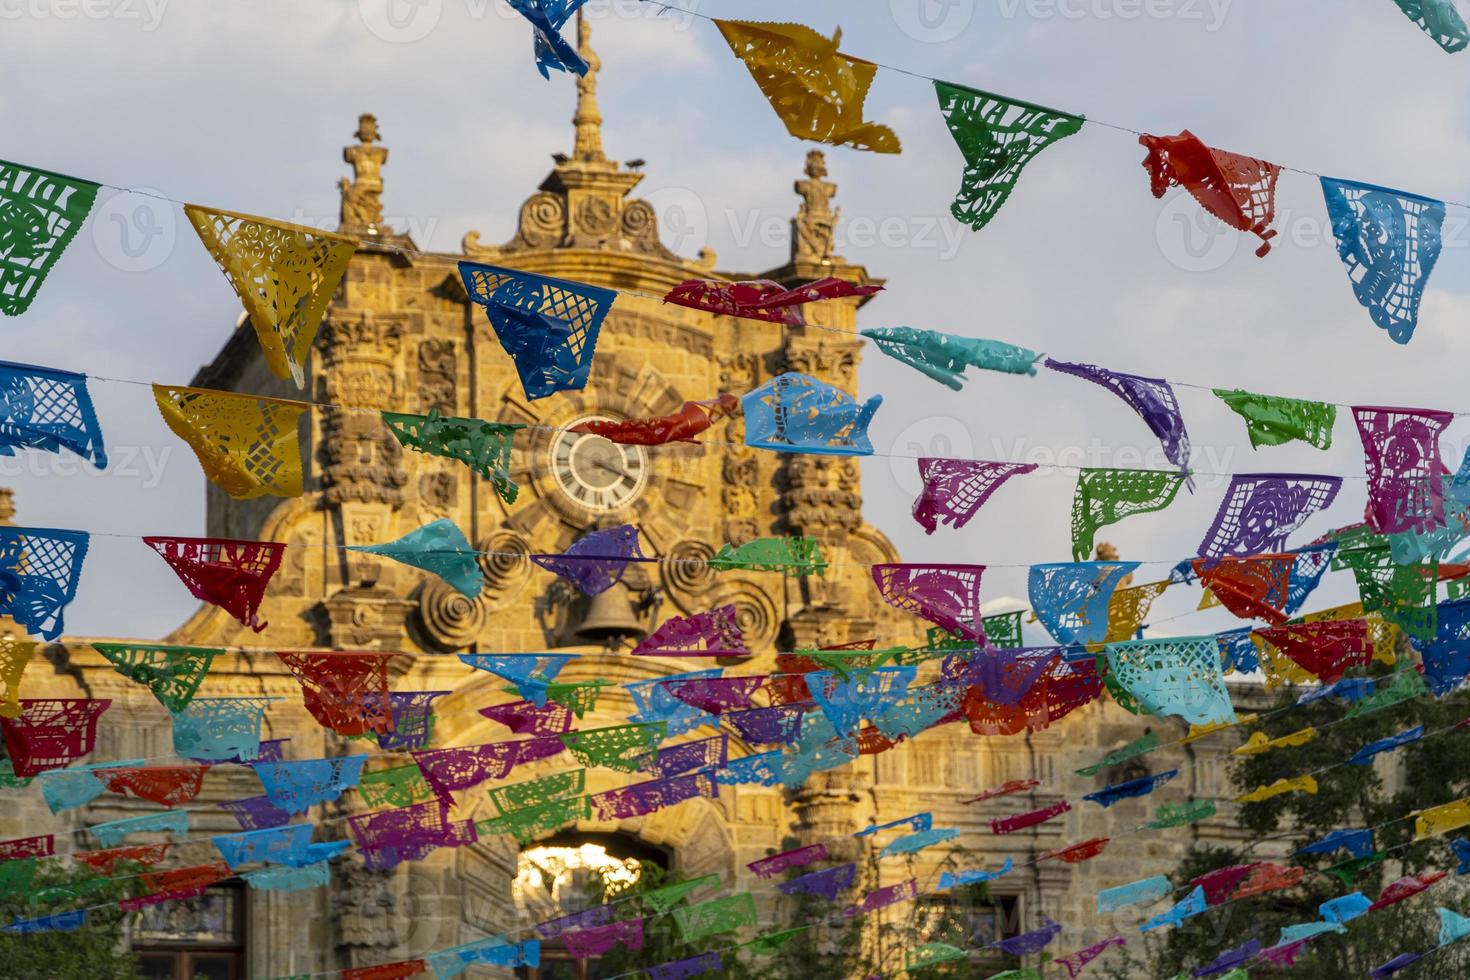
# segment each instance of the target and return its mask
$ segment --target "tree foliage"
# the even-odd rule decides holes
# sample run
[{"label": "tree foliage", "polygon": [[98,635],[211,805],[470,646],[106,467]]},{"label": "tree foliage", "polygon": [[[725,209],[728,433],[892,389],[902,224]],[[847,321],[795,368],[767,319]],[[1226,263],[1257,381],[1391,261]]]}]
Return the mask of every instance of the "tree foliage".
[{"label": "tree foliage", "polygon": [[[1180,898],[1189,879],[1221,867],[1263,860],[1303,865],[1310,870],[1299,886],[1238,901],[1229,901],[1146,943],[1150,964],[1146,975],[1167,978],[1210,962],[1220,952],[1256,938],[1264,948],[1276,944],[1282,927],[1321,919],[1319,904],[1357,890],[1371,900],[1393,879],[1427,870],[1454,870],[1458,863],[1444,837],[1415,842],[1412,812],[1470,796],[1470,729],[1455,726],[1470,716],[1470,697],[1463,691],[1437,700],[1427,696],[1364,715],[1354,716],[1350,706],[1328,697],[1294,708],[1301,690],[1287,688],[1257,722],[1242,728],[1242,738],[1260,730],[1272,739],[1312,726],[1318,733],[1314,741],[1232,760],[1227,777],[1237,793],[1310,772],[1316,775],[1317,794],[1293,793],[1235,808],[1247,844],[1239,847],[1195,847],[1170,875]],[[1437,904],[1465,912],[1465,890],[1452,879],[1419,896],[1350,921],[1343,935],[1325,934],[1309,943],[1309,953],[1288,970],[1252,966],[1251,978],[1287,977],[1306,980],[1362,976],[1400,952],[1425,952],[1438,944]],[[1326,869],[1351,855],[1298,853],[1300,847],[1341,828],[1373,828],[1374,848],[1386,859],[1359,872],[1350,888]],[[1397,975],[1402,980],[1470,976],[1470,945],[1439,953]],[[1428,738],[1379,756],[1372,765],[1342,764],[1367,744],[1423,724]],[[1409,664],[1405,648],[1399,665]]]},{"label": "tree foliage", "polygon": [[41,862],[28,894],[0,900],[0,919],[6,922],[95,906],[80,929],[66,933],[0,934],[0,975],[18,980],[137,980],[141,975],[136,957],[129,951],[124,940],[125,914],[112,903],[140,892],[139,879],[132,875],[142,867],[120,862],[111,878],[101,878],[85,866],[52,861]]}]

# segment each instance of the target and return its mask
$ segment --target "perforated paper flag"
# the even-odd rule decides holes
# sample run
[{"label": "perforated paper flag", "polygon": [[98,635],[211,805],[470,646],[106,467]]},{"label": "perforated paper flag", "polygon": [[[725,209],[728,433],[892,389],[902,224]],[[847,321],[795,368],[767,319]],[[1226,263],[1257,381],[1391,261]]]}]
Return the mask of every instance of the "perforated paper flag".
[{"label": "perforated paper flag", "polygon": [[1086,776],[1095,775],[1105,769],[1111,768],[1120,764],[1148,753],[1157,748],[1159,743],[1157,734],[1151,728],[1145,735],[1107,756],[1099,762],[1077,770],[1076,774]]},{"label": "perforated paper flag", "polygon": [[1038,863],[1047,860],[1060,860],[1065,863],[1072,864],[1082,863],[1102,853],[1112,841],[1107,837],[1095,837],[1079,843],[1045,851],[1038,855],[1035,859]]},{"label": "perforated paper flag", "polygon": [[1160,440],[1166,458],[1186,474],[1191,451],[1189,437],[1172,388],[1166,380],[1121,373],[1091,365],[1063,362],[1048,357],[1045,364],[1050,369],[1082,378],[1110,390],[1132,408]]},{"label": "perforated paper flag", "polygon": [[1351,667],[1368,665],[1373,657],[1373,647],[1365,619],[1345,620],[1283,625],[1258,631],[1261,637],[1282,654],[1327,684],[1337,681]]},{"label": "perforated paper flag", "polygon": [[302,685],[304,707],[319,724],[341,735],[360,735],[370,732],[386,733],[392,730],[392,721],[387,700],[388,666],[397,653],[385,652],[296,652],[278,651],[279,658]]},{"label": "perforated paper flag", "polygon": [[1373,837],[1371,829],[1343,829],[1335,830],[1299,849],[1299,853],[1331,854],[1341,848],[1345,848],[1355,857],[1365,856],[1373,852]]},{"label": "perforated paper flag", "polygon": [[1043,914],[1043,927],[1000,940],[991,945],[1009,955],[1018,956],[1035,955],[1047,946],[1061,931],[1062,926]]},{"label": "perforated paper flag", "polygon": [[664,779],[652,780],[594,794],[589,797],[594,819],[605,821],[625,820],[655,812],[688,800],[701,798],[712,799],[718,795],[718,785],[709,773],[700,772]]},{"label": "perforated paper flag", "polygon": [[[488,780],[506,778],[520,759],[525,743],[518,741],[509,741],[416,751],[411,754],[427,782],[442,799],[452,800],[454,792],[472,788]],[[555,740],[532,740],[537,742],[548,741],[554,745]]]},{"label": "perforated paper flag", "polygon": [[1369,499],[1367,517],[1370,527],[1381,533],[1426,532],[1444,526],[1445,514],[1439,436],[1454,418],[1450,412],[1378,407],[1355,407],[1353,411],[1365,452]]},{"label": "perforated paper flag", "polygon": [[74,932],[85,923],[88,910],[84,908],[27,919],[19,919],[0,927],[0,931],[15,934],[29,934],[45,932]]},{"label": "perforated paper flag", "polygon": [[0,615],[9,615],[31,635],[39,635],[48,640],[56,640],[64,630],[63,609],[74,598],[90,536],[79,531],[0,526]]},{"label": "perforated paper flag", "polygon": [[172,715],[173,745],[176,753],[187,758],[210,761],[247,761],[257,759],[261,753],[260,726],[267,708],[276,698],[195,698],[185,707]]},{"label": "perforated paper flag", "polygon": [[1470,824],[1470,798],[1468,798],[1424,809],[1415,813],[1415,840],[1441,835],[1461,828]]},{"label": "perforated paper flag", "polygon": [[848,736],[861,718],[873,719],[879,715],[884,707],[895,702],[906,692],[916,675],[916,667],[887,667],[872,671],[866,676],[855,676],[845,680],[828,671],[820,671],[805,675],[807,685],[813,699],[831,722],[838,736]]},{"label": "perforated paper flag", "polygon": [[1116,589],[1139,565],[1135,562],[1079,562],[1032,565],[1028,574],[1028,596],[1038,619],[1056,642],[1067,645],[1086,645],[1104,641],[1108,630],[1110,602]]},{"label": "perforated paper flag", "polygon": [[1075,561],[1086,561],[1093,553],[1095,533],[1099,528],[1113,524],[1129,516],[1163,510],[1173,502],[1184,480],[1183,476],[1168,472],[1144,470],[1083,468],[1080,472],[1072,507],[1072,548]]},{"label": "perforated paper flag", "polygon": [[483,964],[508,968],[523,967],[538,968],[541,962],[541,945],[539,940],[524,940],[510,944],[504,934],[427,954],[425,959],[438,980],[446,980],[461,975],[470,964]]},{"label": "perforated paper flag", "polygon": [[941,522],[957,530],[965,526],[995,491],[1010,477],[1033,472],[1037,466],[1030,464],[940,458],[920,458],[917,462],[923,486],[911,509],[915,520],[931,535]]},{"label": "perforated paper flag", "polygon": [[1097,910],[1098,915],[1130,906],[1144,906],[1159,900],[1172,892],[1173,886],[1167,877],[1157,876],[1101,890],[1096,894]]},{"label": "perforated paper flag", "polygon": [[637,656],[693,657],[721,657],[748,656],[750,652],[743,643],[743,632],[739,625],[737,608],[733,605],[725,605],[707,611],[686,616],[674,616],[664,622],[632,649],[631,654]]},{"label": "perforated paper flag", "polygon": [[383,545],[349,546],[348,550],[379,555],[434,573],[470,599],[476,597],[484,584],[484,577],[477,562],[478,554],[460,529],[450,519],[442,518]]},{"label": "perforated paper flag", "polygon": [[252,766],[272,804],[291,813],[303,813],[312,805],[334,800],[348,789],[357,786],[367,755],[352,755],[320,759],[259,763]]},{"label": "perforated paper flag", "polygon": [[663,298],[664,302],[717,314],[796,326],[805,324],[799,307],[809,302],[867,296],[883,290],[881,285],[863,285],[831,277],[826,277],[791,288],[770,280],[733,281],[689,279],[672,288]]},{"label": "perforated paper flag", "polygon": [[939,890],[948,890],[957,886],[965,886],[993,880],[1003,876],[1011,871],[1013,867],[1013,862],[1011,858],[1007,857],[1000,868],[993,870],[964,870],[954,873],[946,871],[941,873]]},{"label": "perforated paper flag", "polygon": [[568,733],[558,737],[578,761],[588,767],[600,766],[623,772],[636,772],[645,759],[667,736],[667,724],[660,722],[611,726]]},{"label": "perforated paper flag", "polygon": [[1149,794],[1178,775],[1179,770],[1175,769],[1167,772],[1135,778],[1115,785],[1110,785],[1099,791],[1084,795],[1083,799],[1096,803],[1106,808],[1121,800],[1141,797]]},{"label": "perforated paper flag", "polygon": [[921,617],[964,639],[983,644],[985,639],[982,624],[980,591],[985,566],[957,564],[877,564],[872,567],[872,576],[881,596],[889,605]]},{"label": "perforated paper flag", "polygon": [[459,262],[459,270],[470,300],[483,307],[502,347],[513,359],[527,397],[534,400],[562,391],[583,389],[588,381],[600,327],[617,296],[614,290],[477,263]]},{"label": "perforated paper flag", "polygon": [[580,959],[605,955],[620,945],[629,950],[636,951],[643,947],[644,937],[644,923],[642,917],[614,921],[605,925],[581,929],[573,929],[562,932],[560,937],[573,959]]},{"label": "perforated paper flag", "polygon": [[93,205],[100,184],[8,161],[0,161],[0,313],[10,316],[22,314],[29,308],[46,277],[83,224]]},{"label": "perforated paper flag", "polygon": [[1297,747],[1313,741],[1317,735],[1316,729],[1309,726],[1295,732],[1273,739],[1261,731],[1254,732],[1245,743],[1233,750],[1231,754],[1237,756],[1249,756],[1258,755],[1274,749],[1286,747]]},{"label": "perforated paper flag", "polygon": [[686,401],[679,411],[664,416],[633,418],[618,420],[595,419],[572,426],[571,431],[593,434],[622,445],[661,445],[681,441],[695,441],[694,437],[709,429],[713,423],[740,411],[740,401],[729,393],[721,393],[715,398],[702,401]]},{"label": "perforated paper flag", "polygon": [[803,578],[812,574],[823,576],[827,567],[817,538],[789,536],[753,539],[735,548],[727,542],[708,562],[709,567],[719,573],[739,569],[780,572]]},{"label": "perforated paper flag", "polygon": [[1151,918],[1140,927],[1140,932],[1144,933],[1169,925],[1181,925],[1184,920],[1204,912],[1208,908],[1203,887],[1197,887],[1186,898],[1177,903],[1167,911]]},{"label": "perforated paper flag", "polygon": [[187,443],[194,452],[206,477],[238,500],[263,496],[300,497],[303,487],[302,462],[297,425],[307,406],[282,400],[186,387],[171,387],[154,384],[152,389],[159,412],[172,432]]},{"label": "perforated paper flag", "polygon": [[53,814],[82,806],[100,796],[105,790],[105,786],[99,775],[101,770],[119,766],[138,766],[144,764],[141,759],[78,765],[63,769],[53,769],[38,774],[43,799]]},{"label": "perforated paper flag", "polygon": [[1236,617],[1261,619],[1280,625],[1304,603],[1330,566],[1334,545],[1316,545],[1295,553],[1263,554],[1247,557],[1200,558],[1193,560],[1192,566],[1203,584]]},{"label": "perforated paper flag", "polygon": [[990,821],[992,833],[998,835],[1013,833],[1044,823],[1070,811],[1072,807],[1065,799],[1046,807],[1006,818],[995,818]]},{"label": "perforated paper flag", "polygon": [[189,810],[178,809],[154,813],[91,825],[87,828],[105,848],[112,848],[122,844],[131,833],[169,833],[178,837],[187,834],[189,827]]},{"label": "perforated paper flag", "polygon": [[185,204],[184,213],[242,301],[260,343],[268,367],[277,378],[291,378],[299,389],[305,386],[304,367],[321,320],[356,249],[356,242],[344,236],[259,217]]},{"label": "perforated paper flag", "polygon": [[113,665],[115,671],[130,680],[148,687],[160,704],[172,712],[181,711],[191,701],[205,677],[214,658],[225,652],[219,649],[130,643],[108,643],[96,642],[91,645]]},{"label": "perforated paper flag", "polygon": [[1276,229],[1269,228],[1275,217],[1275,191],[1281,167],[1263,160],[1209,147],[1187,129],[1175,136],[1140,135],[1139,142],[1149,151],[1142,165],[1149,172],[1152,194],[1160,199],[1171,185],[1183,186],[1207,212],[1238,231],[1254,233],[1262,241],[1255,254],[1262,258],[1269,252]]},{"label": "perforated paper flag", "polygon": [[541,653],[537,654],[461,654],[457,657],[468,666],[491,673],[517,686],[522,696],[539,706],[544,705],[547,700],[548,686],[566,665],[578,657],[574,654],[561,654]]},{"label": "perforated paper flag", "polygon": [[20,715],[14,718],[0,717],[0,730],[16,776],[33,776],[43,771],[63,768],[91,753],[94,749],[98,720],[112,703],[110,699],[25,699],[20,702]]},{"label": "perforated paper flag", "polygon": [[646,968],[650,980],[682,980],[721,970],[722,963],[720,953],[716,950],[690,957],[653,966]]},{"label": "perforated paper flag", "polygon": [[918,896],[918,883],[916,879],[910,879],[906,881],[872,890],[865,895],[861,903],[847,908],[843,912],[843,916],[849,918],[880,910],[896,904],[912,900]]},{"label": "perforated paper flag", "polygon": [[1442,248],[1441,233],[1446,207],[1441,201],[1373,185],[1322,177],[1321,184],[1337,247],[1358,301],[1367,308],[1374,322],[1398,344],[1408,344],[1417,325],[1419,303]]},{"label": "perforated paper flag", "polygon": [[210,767],[206,765],[188,766],[162,766],[148,767],[138,766],[111,768],[97,773],[97,778],[109,792],[131,796],[166,806],[177,806],[190,802],[198,796],[202,789],[204,777]]},{"label": "perforated paper flag", "polygon": [[1310,401],[1259,394],[1241,390],[1214,389],[1214,393],[1244,420],[1253,448],[1281,445],[1296,439],[1323,450],[1330,448],[1337,407],[1331,403]]},{"label": "perforated paper flag", "polygon": [[[1437,637],[1438,610],[1435,587],[1438,576],[1438,562],[1433,557],[1422,563],[1403,565],[1394,563],[1388,547],[1355,549],[1339,556],[1342,563],[1352,571],[1365,612],[1380,614],[1384,620],[1407,633],[1415,640],[1425,642]],[[1444,603],[1448,609],[1456,603]]]},{"label": "perforated paper flag", "polygon": [[638,530],[633,525],[625,524],[617,527],[592,531],[579,538],[561,554],[533,554],[529,556],[532,562],[572,583],[585,595],[596,595],[607,590],[621,580],[630,562],[646,560],[640,549]]},{"label": "perforated paper flag", "polygon": [[1422,739],[1425,733],[1423,724],[1410,729],[1367,744],[1361,748],[1346,760],[1349,764],[1360,765],[1371,765],[1378,754],[1394,750]]},{"label": "perforated paper flag", "polygon": [[1107,644],[1106,653],[1110,675],[1146,710],[1158,716],[1179,715],[1192,724],[1229,723],[1236,719],[1219,666],[1218,649],[1213,636],[1194,637],[1141,640]]},{"label": "perforated paper flag", "polygon": [[257,616],[268,583],[280,565],[285,545],[280,543],[209,538],[145,537],[143,542],[158,553],[169,565],[195,598],[220,607],[242,623],[258,633],[268,625]]},{"label": "perforated paper flag", "polygon": [[576,48],[559,33],[573,15],[580,9],[586,0],[508,0],[510,6],[524,17],[533,27],[534,52],[537,68],[544,78],[549,78],[549,69],[585,75],[589,67]]},{"label": "perforated paper flag", "polygon": [[1208,557],[1243,556],[1287,550],[1287,537],[1314,514],[1330,505],[1341,488],[1341,477],[1303,474],[1239,474],[1233,476],[1213,523],[1201,543],[1199,554]]},{"label": "perforated paper flag", "polygon": [[966,337],[909,327],[892,327],[860,331],[861,335],[872,341],[881,352],[913,367],[925,375],[956,391],[962,390],[966,368],[972,366],[983,369],[1014,374],[1035,375],[1039,354],[1028,349],[988,339]]},{"label": "perforated paper flag", "polygon": [[734,931],[757,923],[757,917],[754,896],[747,891],[737,894],[715,899],[695,905],[674,908],[671,913],[676,923],[680,937],[686,942],[693,942],[711,936]]},{"label": "perforated paper flag", "polygon": [[882,396],[876,395],[861,403],[843,390],[805,374],[790,372],[778,376],[744,395],[742,401],[745,418],[745,441],[748,446],[784,452],[866,457],[874,452],[866,430],[882,401]]},{"label": "perforated paper flag", "polygon": [[1025,731],[1043,730],[1083,705],[1097,699],[1101,693],[1103,682],[1094,663],[1059,659],[1036,679],[1027,693],[1014,705],[1001,705],[987,699],[978,685],[970,687],[963,695],[963,709],[973,733],[984,735],[1010,735]]},{"label": "perforated paper flag", "polygon": [[1299,792],[1315,795],[1318,789],[1317,781],[1310,775],[1279,779],[1269,785],[1264,785],[1234,798],[1235,803],[1248,803],[1261,802],[1283,794]]},{"label": "perforated paper flag", "polygon": [[[345,968],[341,971],[339,980],[404,980],[422,973],[427,967],[426,960],[417,959],[357,968]],[[280,980],[311,980],[300,976],[293,978],[280,978]]]},{"label": "perforated paper flag", "polygon": [[718,677],[722,672],[721,667],[667,675],[649,680],[624,683],[637,711],[629,720],[640,722],[662,721],[667,724],[669,736],[680,735],[706,723],[718,727],[720,721],[712,715],[679,701],[670,694],[665,682],[706,677]]},{"label": "perforated paper flag", "polygon": [[435,408],[427,415],[382,412],[381,417],[385,425],[402,446],[427,454],[461,462],[488,482],[505,503],[514,503],[518,495],[518,487],[511,478],[509,470],[512,456],[514,436],[524,425],[483,421],[475,419],[441,417]]},{"label": "perforated paper flag", "polygon": [[1384,887],[1378,899],[1370,905],[1369,910],[1376,911],[1403,901],[1426,890],[1435,883],[1447,877],[1447,873],[1442,871],[1431,871],[1399,878]]},{"label": "perforated paper flag", "polygon": [[1111,948],[1126,946],[1126,940],[1120,936],[1114,936],[1087,947],[1074,953],[1059,957],[1055,961],[1067,969],[1069,977],[1075,978],[1085,969],[1087,965]]},{"label": "perforated paper flag", "polygon": [[1453,53],[1462,50],[1470,43],[1470,32],[1452,0],[1393,0],[1403,13],[1435,41],[1445,52]]},{"label": "perforated paper flag", "polygon": [[1438,908],[1436,911],[1440,920],[1440,930],[1438,941],[1441,947],[1458,941],[1470,934],[1470,917],[1463,916],[1444,908]]},{"label": "perforated paper flag", "polygon": [[863,120],[864,103],[878,67],[872,63],[840,52],[841,30],[837,28],[831,40],[803,24],[761,23],[716,19],[715,23],[736,56],[743,62],[788,131],[793,137],[885,153],[900,153],[900,142],[890,127]]},{"label": "perforated paper flag", "polygon": [[[22,364],[0,362],[0,456],[15,456],[15,449],[30,448],[50,452],[68,449],[102,469],[106,469],[107,461],[102,434],[88,389],[85,375]],[[3,220],[4,199],[0,195],[0,224]],[[4,164],[0,162],[0,178],[4,172]]]},{"label": "perforated paper flag", "polygon": [[935,87],[941,113],[966,162],[960,190],[950,209],[956,219],[978,231],[986,226],[1008,199],[1024,167],[1046,147],[1079,131],[1084,123],[1083,117],[936,80]]},{"label": "perforated paper flag", "polygon": [[334,856],[350,846],[349,841],[311,842],[315,827],[307,822],[279,827],[212,837],[211,842],[233,870],[255,863],[277,864],[297,868],[303,868]]}]

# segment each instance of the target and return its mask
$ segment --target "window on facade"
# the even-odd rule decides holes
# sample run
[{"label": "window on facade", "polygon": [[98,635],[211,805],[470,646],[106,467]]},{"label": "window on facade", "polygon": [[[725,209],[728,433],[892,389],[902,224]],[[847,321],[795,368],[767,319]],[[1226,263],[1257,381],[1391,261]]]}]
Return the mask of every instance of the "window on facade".
[{"label": "window on facade", "polygon": [[145,980],[241,980],[244,976],[244,918],[243,889],[233,886],[213,887],[197,898],[145,907],[130,929],[130,943],[141,964],[141,972]]},{"label": "window on facade", "polygon": [[[1021,927],[1021,906],[1019,896],[990,894],[987,900],[965,901],[962,890],[957,896],[935,896],[922,899],[920,924],[921,942],[945,942],[962,948],[980,949],[996,941],[1017,935],[1024,931]],[[993,958],[983,955],[972,962],[978,967],[994,967],[998,969],[1012,964],[1005,954],[996,952]]]},{"label": "window on facade", "polygon": [[[639,880],[643,860],[666,866],[667,858],[659,851],[617,834],[560,835],[521,851],[516,876],[512,886],[514,900],[524,922],[531,924],[578,912],[598,903],[595,881],[600,875],[620,884],[634,884]],[[573,959],[561,943],[543,942],[539,968],[518,968],[516,976],[522,980],[602,980],[613,975],[613,971],[603,969],[597,958]]]}]

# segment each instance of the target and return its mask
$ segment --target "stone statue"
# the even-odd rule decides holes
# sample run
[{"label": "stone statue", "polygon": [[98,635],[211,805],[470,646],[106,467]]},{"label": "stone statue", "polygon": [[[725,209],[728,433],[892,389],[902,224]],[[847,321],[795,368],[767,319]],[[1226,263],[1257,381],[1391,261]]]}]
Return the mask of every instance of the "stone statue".
[{"label": "stone statue", "polygon": [[376,117],[371,114],[361,114],[355,135],[360,143],[343,148],[343,160],[352,167],[354,176],[351,181],[344,178],[339,181],[341,197],[340,231],[372,235],[392,232],[384,226],[381,198],[383,190],[382,168],[388,157],[388,149],[375,144],[379,137]]},{"label": "stone statue", "polygon": [[795,182],[794,189],[803,199],[797,215],[792,221],[792,260],[798,262],[828,262],[832,260],[835,228],[841,211],[830,206],[837,189],[835,184],[826,180],[827,173],[824,152],[813,150],[807,154],[805,169],[806,179]]}]

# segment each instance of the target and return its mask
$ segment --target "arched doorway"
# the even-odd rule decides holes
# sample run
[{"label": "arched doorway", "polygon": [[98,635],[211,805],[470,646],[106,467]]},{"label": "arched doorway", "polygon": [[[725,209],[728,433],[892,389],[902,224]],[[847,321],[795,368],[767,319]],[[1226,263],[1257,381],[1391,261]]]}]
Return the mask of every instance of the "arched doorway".
[{"label": "arched doorway", "polygon": [[[668,853],[639,839],[618,833],[564,832],[523,848],[518,855],[516,876],[512,884],[513,897],[523,921],[534,924],[578,912],[600,903],[599,877],[618,884],[637,883],[645,863],[666,869],[670,866]],[[611,973],[601,970],[598,958],[573,959],[559,941],[543,942],[540,967],[517,969],[517,976],[525,980],[600,980]]]}]

